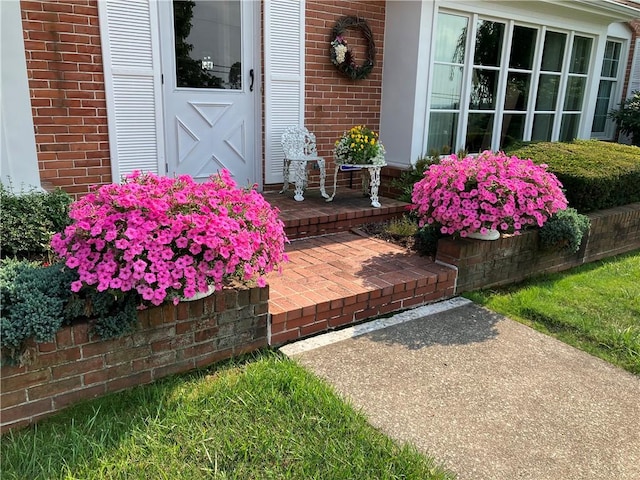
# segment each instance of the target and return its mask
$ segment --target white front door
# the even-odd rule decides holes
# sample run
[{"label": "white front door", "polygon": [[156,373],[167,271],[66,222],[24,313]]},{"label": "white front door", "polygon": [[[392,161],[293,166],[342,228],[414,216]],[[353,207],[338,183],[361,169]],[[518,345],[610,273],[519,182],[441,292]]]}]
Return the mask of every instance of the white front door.
[{"label": "white front door", "polygon": [[254,34],[255,9],[259,2],[239,0],[212,1],[204,0],[188,1],[162,0],[158,2],[162,56],[163,86],[167,171],[168,176],[187,174],[202,182],[221,169],[228,169],[240,186],[259,181],[261,168],[259,143],[256,138],[259,108],[259,79],[257,67],[254,63],[258,35]]}]

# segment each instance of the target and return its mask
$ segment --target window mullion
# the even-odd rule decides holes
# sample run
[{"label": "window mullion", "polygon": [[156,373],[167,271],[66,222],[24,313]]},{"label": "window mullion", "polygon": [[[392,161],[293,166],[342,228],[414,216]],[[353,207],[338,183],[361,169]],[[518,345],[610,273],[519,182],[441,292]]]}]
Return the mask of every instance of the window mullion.
[{"label": "window mullion", "polygon": [[539,80],[541,69],[544,41],[546,33],[546,27],[542,26],[538,31],[536,50],[534,58],[532,73],[531,92],[527,109],[527,114],[525,122],[525,128],[523,134],[523,140],[527,141],[531,140],[531,138],[535,113],[535,107],[537,99]]},{"label": "window mullion", "polygon": [[503,43],[503,51],[501,57],[501,67],[499,73],[497,96],[501,101],[496,101],[493,132],[491,146],[492,150],[497,151],[500,147],[500,142],[502,131],[504,109],[504,105],[506,94],[507,79],[509,74],[509,63],[512,41],[512,37],[514,29],[514,20],[506,21],[505,37]]},{"label": "window mullion", "polygon": [[573,41],[575,32],[571,31],[567,36],[565,46],[565,56],[563,60],[563,65],[561,71],[561,75],[558,96],[558,102],[556,107],[553,132],[552,133],[551,141],[557,141],[559,138],[564,108],[564,103],[566,95],[566,89],[568,81],[570,67],[571,57],[573,49]]},{"label": "window mullion", "polygon": [[467,53],[465,56],[465,62],[463,72],[463,80],[461,96],[460,114],[458,128],[456,143],[457,144],[456,151],[465,148],[466,142],[466,135],[468,123],[469,108],[475,49],[478,15],[473,13],[470,18],[470,31],[467,38]]}]

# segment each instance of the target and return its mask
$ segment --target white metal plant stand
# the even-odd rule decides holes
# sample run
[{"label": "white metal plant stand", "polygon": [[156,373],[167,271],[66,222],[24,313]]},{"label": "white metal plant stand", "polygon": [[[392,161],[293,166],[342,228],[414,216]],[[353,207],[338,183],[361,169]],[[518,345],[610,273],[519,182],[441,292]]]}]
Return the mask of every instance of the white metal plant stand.
[{"label": "white metal plant stand", "polygon": [[307,128],[298,126],[291,126],[286,129],[281,138],[281,142],[284,153],[283,170],[283,187],[280,193],[283,193],[288,190],[290,179],[295,185],[295,192],[294,199],[297,201],[304,201],[303,193],[307,186],[308,181],[307,164],[311,162],[317,162],[320,173],[320,191],[322,196],[328,200],[329,196],[326,192],[325,187],[326,172],[325,159],[317,155],[316,140],[315,135],[309,132]]},{"label": "white metal plant stand", "polygon": [[354,164],[336,164],[334,176],[333,194],[325,201],[330,202],[334,199],[336,194],[338,173],[342,167],[347,167],[351,170],[360,169],[367,169],[369,173],[369,179],[363,174],[363,191],[369,194],[372,206],[376,208],[382,207],[381,206],[378,195],[378,190],[381,182],[380,177],[381,167],[386,166],[386,162],[381,164],[372,165]]}]

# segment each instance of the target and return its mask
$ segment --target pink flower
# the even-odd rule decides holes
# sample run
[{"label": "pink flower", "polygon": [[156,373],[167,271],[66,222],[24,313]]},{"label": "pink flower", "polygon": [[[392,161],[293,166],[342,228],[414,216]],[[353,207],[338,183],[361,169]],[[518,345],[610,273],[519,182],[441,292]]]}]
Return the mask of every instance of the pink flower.
[{"label": "pink flower", "polygon": [[536,165],[531,161],[506,156],[503,152],[495,153],[486,151],[476,157],[470,156],[461,159],[453,155],[431,166],[425,173],[425,177],[414,185],[412,197],[412,210],[418,214],[420,225],[440,223],[442,233],[455,233],[466,234],[485,229],[500,229],[517,233],[524,225],[533,224],[542,225],[550,215],[567,206],[567,201],[561,189],[562,185],[553,174],[546,171],[546,166]]},{"label": "pink flower", "polygon": [[224,170],[218,175],[212,176],[208,182],[196,183],[188,176],[171,178],[135,172],[124,179],[123,183],[102,186],[73,204],[70,213],[73,224],[52,238],[51,246],[69,267],[77,270],[80,279],[72,285],[76,292],[85,285],[92,285],[99,289],[137,290],[144,300],[157,305],[169,298],[175,303],[179,298],[209,284],[222,288],[225,279],[235,277],[241,280],[246,276],[257,277],[258,284],[265,285],[263,275],[277,268],[285,261],[284,246],[287,241],[277,209],[272,208],[256,190],[237,188],[228,171]]}]

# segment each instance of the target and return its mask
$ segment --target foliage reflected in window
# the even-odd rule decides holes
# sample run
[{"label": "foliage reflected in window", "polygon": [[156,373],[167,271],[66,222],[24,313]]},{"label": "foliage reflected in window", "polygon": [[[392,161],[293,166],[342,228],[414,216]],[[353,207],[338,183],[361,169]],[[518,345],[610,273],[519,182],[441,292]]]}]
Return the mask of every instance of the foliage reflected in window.
[{"label": "foliage reflected in window", "polygon": [[188,40],[193,26],[193,9],[196,3],[192,0],[173,0],[175,43],[176,71],[177,83],[177,87],[205,88],[222,88],[222,79],[208,72],[206,69],[205,59],[195,59],[191,57],[191,53],[194,47]]}]

